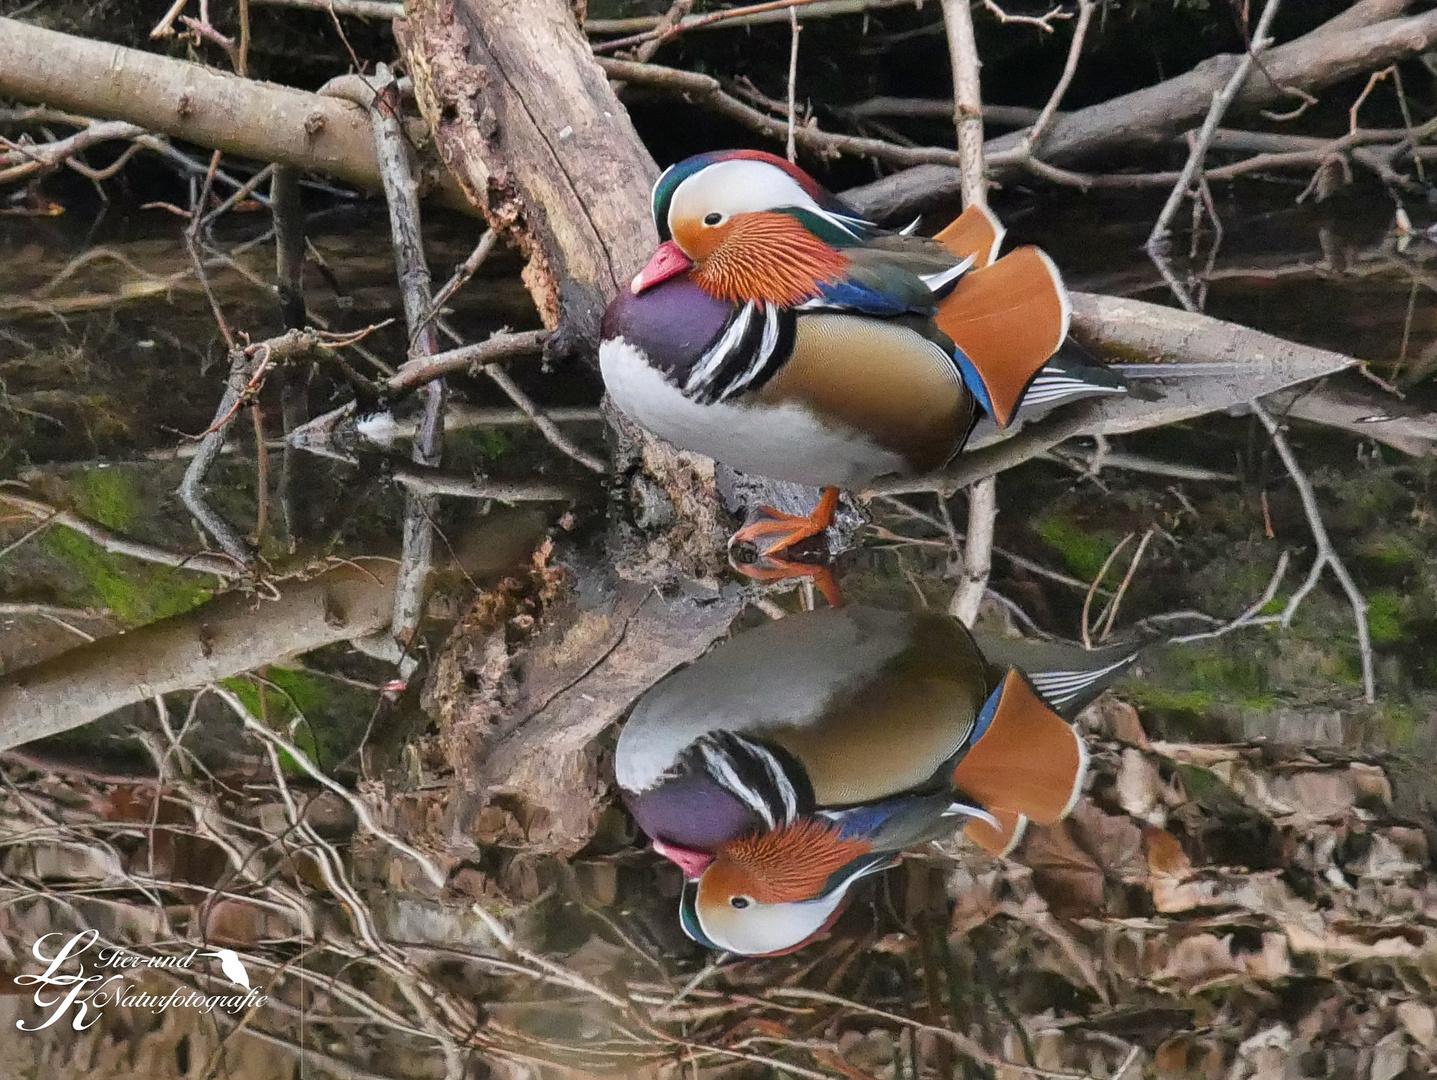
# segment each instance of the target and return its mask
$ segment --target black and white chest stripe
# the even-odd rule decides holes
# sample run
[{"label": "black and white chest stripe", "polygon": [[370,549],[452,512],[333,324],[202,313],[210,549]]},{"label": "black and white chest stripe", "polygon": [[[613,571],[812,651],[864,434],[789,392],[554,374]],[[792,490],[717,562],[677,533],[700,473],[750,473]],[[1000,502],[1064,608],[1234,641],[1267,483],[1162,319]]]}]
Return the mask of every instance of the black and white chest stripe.
[{"label": "black and white chest stripe", "polygon": [[714,731],[702,736],[690,746],[681,762],[681,767],[701,769],[750,809],[770,830],[791,824],[814,809],[812,789],[800,766],[783,754],[757,741],[727,731]]},{"label": "black and white chest stripe", "polygon": [[685,396],[700,404],[724,402],[744,393],[757,391],[768,381],[792,352],[796,335],[797,317],[794,311],[760,301],[749,301],[737,309],[720,334],[688,371],[680,387]]}]

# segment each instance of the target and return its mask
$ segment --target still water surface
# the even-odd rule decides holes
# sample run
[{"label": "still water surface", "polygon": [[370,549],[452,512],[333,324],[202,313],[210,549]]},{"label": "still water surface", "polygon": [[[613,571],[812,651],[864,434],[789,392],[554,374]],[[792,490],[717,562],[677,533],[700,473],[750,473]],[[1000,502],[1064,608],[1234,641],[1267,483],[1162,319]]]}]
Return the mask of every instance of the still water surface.
[{"label": "still water surface", "polygon": [[[620,810],[604,810],[588,848],[565,861],[527,850],[522,837],[543,827],[498,804],[463,822],[449,813],[459,797],[419,689],[393,686],[394,667],[342,642],[265,666],[223,685],[324,769],[361,793],[392,834],[460,852],[441,892],[395,850],[362,835],[347,802],[244,731],[216,695],[177,694],[6,756],[0,822],[5,972],[31,972],[30,943],[42,933],[96,927],[107,941],[158,951],[203,939],[236,949],[271,999],[242,1018],[111,1008],[89,1033],[64,1025],[4,1042],[13,1072],[178,1075],[440,1076],[456,1067],[508,1076],[555,1061],[593,1073],[866,1077],[1026,1075],[1114,1075],[1124,1063],[1151,1076],[1414,1075],[1431,1062],[1437,914],[1430,855],[1437,718],[1437,510],[1432,451],[1437,444],[1437,246],[1419,236],[1400,247],[1380,205],[1296,208],[1239,194],[1220,207],[1227,231],[1209,267],[1207,245],[1191,269],[1209,314],[1356,356],[1404,396],[1408,434],[1384,444],[1348,427],[1293,421],[1290,441],[1313,482],[1333,541],[1369,601],[1379,700],[1363,704],[1352,612],[1329,574],[1291,623],[1153,652],[1117,692],[1085,713],[1096,778],[1071,822],[1035,835],[1010,863],[947,844],[866,886],[827,939],[792,956],[714,967],[677,927],[678,873],[647,852]],[[0,493],[29,501],[0,503],[0,672],[13,672],[77,644],[190,610],[225,587],[215,576],[109,552],[34,506],[68,510],[104,533],[190,556],[206,547],[175,495],[188,442],[210,424],[226,367],[225,346],[172,217],[116,204],[102,218],[0,219]],[[1285,550],[1293,562],[1273,601],[1278,611],[1307,571],[1314,545],[1294,489],[1260,426],[1249,417],[1218,416],[1112,441],[1099,472],[1089,443],[1004,475],[988,629],[1097,640],[1204,629],[1257,601]],[[253,532],[277,577],[317,559],[394,558],[403,499],[381,451],[362,447],[349,462],[283,450],[278,379],[261,396],[268,451],[261,469],[248,420],[208,482],[218,509]],[[1168,302],[1165,285],[1139,249],[1153,209],[1129,201],[1009,196],[1000,206],[1016,239],[1042,242],[1078,288]],[[964,520],[962,500],[873,503],[873,525],[840,565],[850,603],[945,610],[955,584],[946,514]],[[420,655],[436,656],[476,590],[514,572],[564,507],[444,500],[438,521],[448,550]],[[351,330],[400,318],[386,223],[370,206],[315,214],[305,280],[311,313],[330,330]],[[584,528],[599,534],[604,493],[525,424],[494,385],[461,379],[445,468],[501,480],[555,479],[585,486]],[[229,324],[258,340],[279,331],[264,213],[227,217],[213,235],[210,286]],[[511,259],[498,255],[451,303],[450,324],[467,340],[536,324]],[[603,453],[596,377],[576,364],[544,373],[532,362],[513,375],[580,446]],[[437,280],[470,252],[472,222],[431,218],[426,241]],[[327,373],[299,390],[314,415],[353,396]],[[1362,407],[1384,408],[1377,383],[1349,373],[1332,384]],[[394,322],[364,340],[370,356],[394,362],[405,346]],[[35,1020],[28,992],[4,998],[7,1018]],[[1114,612],[1110,601],[1142,536],[1145,550]],[[1100,589],[1089,588],[1124,537],[1132,537]],[[516,929],[506,945],[479,903]],[[200,971],[180,983],[212,989],[220,974]],[[794,612],[801,590],[766,601]]]}]

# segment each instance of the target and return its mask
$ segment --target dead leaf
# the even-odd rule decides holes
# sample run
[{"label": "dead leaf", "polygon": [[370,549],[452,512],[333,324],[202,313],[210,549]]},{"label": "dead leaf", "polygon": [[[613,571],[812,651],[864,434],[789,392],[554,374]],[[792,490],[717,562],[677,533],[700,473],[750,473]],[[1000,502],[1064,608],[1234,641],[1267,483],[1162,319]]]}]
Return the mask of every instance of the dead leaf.
[{"label": "dead leaf", "polygon": [[1022,850],[1023,861],[1033,870],[1035,888],[1056,914],[1062,917],[1074,917],[1101,912],[1104,907],[1104,872],[1091,854],[1074,840],[1074,823],[1069,819],[1048,828],[1030,829]]},{"label": "dead leaf", "polygon": [[1404,1032],[1399,1028],[1389,1033],[1376,1043],[1373,1048],[1369,1076],[1369,1080],[1393,1080],[1406,1069],[1409,1053],[1404,1040]]},{"label": "dead leaf", "polygon": [[1117,698],[1110,693],[1106,693],[1086,707],[1077,717],[1076,723],[1085,730],[1095,734],[1146,749],[1150,746],[1137,709],[1130,704]]},{"label": "dead leaf", "polygon": [[1152,824],[1161,825],[1165,815],[1161,811],[1161,799],[1163,784],[1156,768],[1143,752],[1132,746],[1123,750],[1117,774],[1116,791],[1119,803],[1123,810],[1134,817]]},{"label": "dead leaf", "polygon": [[1426,1050],[1431,1051],[1437,1043],[1437,1019],[1434,1015],[1433,1008],[1416,1001],[1404,1001],[1396,1007],[1396,1015],[1405,1030],[1417,1044]]},{"label": "dead leaf", "polygon": [[826,1048],[814,1047],[810,1051],[814,1059],[820,1066],[833,1070],[849,1080],[878,1080],[875,1074],[858,1068],[847,1061],[839,1054]]},{"label": "dead leaf", "polygon": [[1287,977],[1292,973],[1287,938],[1280,933],[1266,932],[1262,934],[1262,947],[1259,952],[1243,954],[1240,958],[1250,975],[1260,982],[1270,982]]},{"label": "dead leaf", "polygon": [[1142,830],[1150,874],[1163,876],[1180,881],[1190,876],[1193,870],[1191,862],[1177,839],[1165,830],[1154,826],[1148,826]]},{"label": "dead leaf", "polygon": [[1345,867],[1349,872],[1361,878],[1372,881],[1391,881],[1404,878],[1422,870],[1423,866],[1407,856],[1403,849],[1388,836],[1381,832],[1375,832],[1370,835],[1370,842],[1362,856]]},{"label": "dead leaf", "polygon": [[1284,1026],[1279,1024],[1260,1031],[1240,1044],[1237,1054],[1237,1060],[1228,1075],[1234,1080],[1284,1080],[1286,1068],[1292,1046],[1291,1032]]},{"label": "dead leaf", "polygon": [[1232,935],[1220,937],[1212,934],[1202,933],[1183,938],[1174,945],[1166,965],[1156,976],[1157,981],[1172,981],[1190,990],[1222,978],[1241,974],[1245,968],[1231,953]]}]

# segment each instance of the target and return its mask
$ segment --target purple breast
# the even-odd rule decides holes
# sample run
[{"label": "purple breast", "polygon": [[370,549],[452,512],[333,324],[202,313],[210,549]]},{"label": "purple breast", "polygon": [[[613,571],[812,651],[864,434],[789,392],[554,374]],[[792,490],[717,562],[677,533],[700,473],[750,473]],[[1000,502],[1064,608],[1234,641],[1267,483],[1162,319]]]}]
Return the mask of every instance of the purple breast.
[{"label": "purple breast", "polygon": [[715,299],[698,287],[686,273],[653,286],[637,296],[626,286],[608,307],[602,320],[602,340],[623,339],[644,353],[653,367],[675,381],[697,361],[723,330],[736,308],[732,303]]},{"label": "purple breast", "polygon": [[656,787],[640,793],[622,791],[623,798],[638,825],[648,836],[695,851],[714,852],[722,845],[754,831],[762,824],[755,814],[738,799],[709,777],[700,774],[689,773],[660,782]]}]

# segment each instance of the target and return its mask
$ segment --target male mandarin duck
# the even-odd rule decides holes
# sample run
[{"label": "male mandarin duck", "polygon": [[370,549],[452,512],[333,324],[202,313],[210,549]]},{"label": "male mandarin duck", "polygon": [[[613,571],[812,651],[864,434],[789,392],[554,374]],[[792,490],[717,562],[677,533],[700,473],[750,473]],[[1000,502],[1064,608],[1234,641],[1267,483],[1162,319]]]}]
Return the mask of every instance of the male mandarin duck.
[{"label": "male mandarin duck", "polygon": [[699,154],[669,168],[653,187],[652,211],[662,242],[649,262],[610,305],[603,319],[600,367],[613,401],[637,423],[681,448],[701,452],[738,470],[826,489],[812,516],[769,515],[735,536],[775,552],[830,525],[840,487],[860,487],[885,474],[916,474],[941,466],[958,452],[981,414],[1006,427],[1023,407],[1048,406],[1079,397],[1127,392],[1124,379],[1097,364],[1054,357],[1068,334],[1069,300],[1057,269],[1041,250],[1027,246],[996,257],[1005,230],[984,208],[972,206],[933,239],[885,230],[861,217],[796,166],[767,152],[740,150]]},{"label": "male mandarin duck", "polygon": [[795,614],[736,635],[693,664],[667,677],[640,698],[617,739],[615,772],[623,800],[657,851],[680,866],[689,881],[680,917],[691,938],[745,956],[781,953],[807,943],[836,919],[855,880],[894,865],[902,851],[959,829],[990,854],[1005,854],[1017,844],[1028,821],[1050,825],[1068,814],[1081,789],[1088,757],[1082,741],[1067,719],[1114,680],[1137,656],[1130,649],[1095,651],[1028,641],[977,640],[951,616],[850,607]]}]

